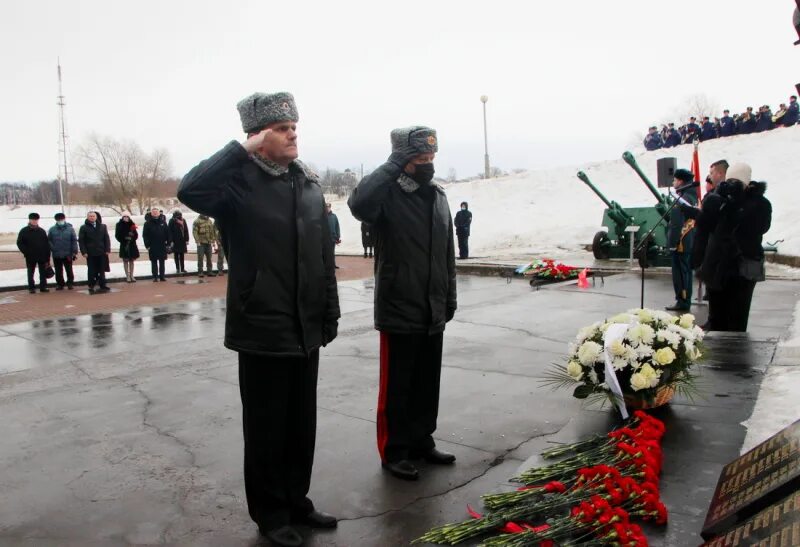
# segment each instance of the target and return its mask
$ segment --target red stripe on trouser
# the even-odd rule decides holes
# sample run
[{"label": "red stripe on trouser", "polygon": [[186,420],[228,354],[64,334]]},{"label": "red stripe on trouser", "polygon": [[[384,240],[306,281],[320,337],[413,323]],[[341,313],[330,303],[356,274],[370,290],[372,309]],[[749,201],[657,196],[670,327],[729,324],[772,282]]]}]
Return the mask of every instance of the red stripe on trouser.
[{"label": "red stripe on trouser", "polygon": [[385,462],[385,449],[388,439],[388,427],[386,413],[386,403],[388,386],[389,350],[389,335],[380,331],[380,369],[379,392],[377,412],[377,444],[381,460]]}]

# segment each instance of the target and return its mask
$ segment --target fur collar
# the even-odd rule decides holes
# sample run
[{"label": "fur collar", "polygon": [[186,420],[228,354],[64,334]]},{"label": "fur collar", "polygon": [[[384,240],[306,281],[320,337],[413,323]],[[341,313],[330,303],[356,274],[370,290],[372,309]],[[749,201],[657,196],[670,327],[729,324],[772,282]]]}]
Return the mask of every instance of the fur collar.
[{"label": "fur collar", "polygon": [[288,168],[280,165],[266,158],[257,154],[251,154],[251,159],[256,165],[269,175],[275,177],[281,177],[291,170],[295,170],[301,172],[308,181],[318,184],[320,183],[319,175],[300,160],[293,160]]},{"label": "fur collar", "polygon": [[[419,189],[421,185],[410,177],[405,173],[401,173],[397,181],[403,191],[407,193],[412,193]],[[438,183],[431,181],[430,186],[444,194],[444,189]]]}]

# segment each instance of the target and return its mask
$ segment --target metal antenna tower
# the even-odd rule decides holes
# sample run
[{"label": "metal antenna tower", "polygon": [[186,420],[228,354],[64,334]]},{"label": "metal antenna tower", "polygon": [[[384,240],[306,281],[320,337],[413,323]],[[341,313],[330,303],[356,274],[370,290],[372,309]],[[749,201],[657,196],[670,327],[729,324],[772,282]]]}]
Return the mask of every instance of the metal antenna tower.
[{"label": "metal antenna tower", "polygon": [[61,164],[59,171],[63,169],[63,173],[58,177],[60,202],[62,213],[64,212],[64,195],[63,184],[68,184],[68,166],[67,137],[64,110],[65,104],[62,86],[62,79],[61,66],[59,57],[57,67],[59,92],[57,105],[59,106],[60,118],[60,145],[59,149]]}]

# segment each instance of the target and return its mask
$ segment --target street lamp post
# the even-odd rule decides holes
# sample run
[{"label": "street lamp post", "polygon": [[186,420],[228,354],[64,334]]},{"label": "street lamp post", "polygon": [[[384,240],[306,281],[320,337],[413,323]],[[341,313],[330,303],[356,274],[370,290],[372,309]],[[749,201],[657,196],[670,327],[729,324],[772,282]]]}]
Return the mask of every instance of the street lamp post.
[{"label": "street lamp post", "polygon": [[488,179],[490,178],[490,164],[488,150],[488,138],[487,127],[486,108],[486,104],[488,100],[488,95],[483,95],[479,98],[483,104],[483,111],[484,131],[485,153],[485,178]]}]

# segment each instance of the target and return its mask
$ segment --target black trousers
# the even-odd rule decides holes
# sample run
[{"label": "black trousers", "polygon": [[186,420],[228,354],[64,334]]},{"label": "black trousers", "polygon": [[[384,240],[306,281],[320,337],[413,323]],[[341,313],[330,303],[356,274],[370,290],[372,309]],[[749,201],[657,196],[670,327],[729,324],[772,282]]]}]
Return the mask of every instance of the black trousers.
[{"label": "black trousers", "polygon": [[185,257],[184,253],[174,252],[174,259],[177,273],[185,272],[185,262],[184,264]]},{"label": "black trousers", "polygon": [[245,490],[250,516],[262,529],[269,530],[289,524],[291,517],[303,517],[315,509],[307,495],[310,485],[314,456],[316,432],[316,400],[319,354],[316,350],[307,357],[270,357],[239,353],[239,381],[243,412]]},{"label": "black trousers", "polygon": [[97,283],[101,288],[106,287],[105,270],[105,255],[93,256],[90,255],[86,257],[88,273],[88,286],[92,289]]},{"label": "black trousers", "polygon": [[47,267],[47,261],[41,262],[37,262],[36,260],[32,260],[26,257],[27,279],[29,289],[36,289],[36,284],[34,278],[34,274],[38,266],[39,274],[39,288],[47,288],[47,281],[45,271]]},{"label": "black trousers", "polygon": [[709,292],[709,319],[711,323],[711,330],[722,331],[746,332],[749,318],[750,307],[755,286],[755,283],[738,276],[731,279],[723,289]]},{"label": "black trousers", "polygon": [[437,425],[442,355],[443,333],[433,335],[421,334],[393,334],[380,332],[380,380],[377,419],[377,435],[378,451],[383,462],[396,462],[434,448],[435,444],[433,437]]},{"label": "black trousers", "polygon": [[73,285],[74,281],[74,276],[72,264],[72,257],[67,257],[63,258],[54,258],[54,266],[57,285],[61,287],[65,286],[64,272],[66,271],[66,284]]},{"label": "black trousers", "polygon": [[165,275],[165,258],[154,259],[156,258],[150,258],[151,266],[151,272],[154,279],[163,279]]},{"label": "black trousers", "polygon": [[468,258],[469,254],[468,243],[469,236],[465,235],[458,235],[457,238],[458,239],[459,257],[463,259]]}]

